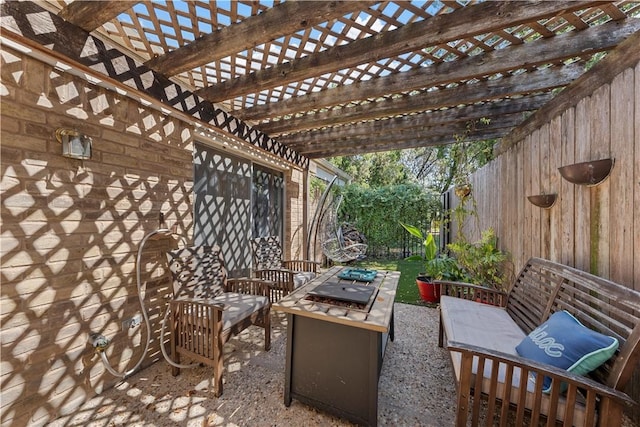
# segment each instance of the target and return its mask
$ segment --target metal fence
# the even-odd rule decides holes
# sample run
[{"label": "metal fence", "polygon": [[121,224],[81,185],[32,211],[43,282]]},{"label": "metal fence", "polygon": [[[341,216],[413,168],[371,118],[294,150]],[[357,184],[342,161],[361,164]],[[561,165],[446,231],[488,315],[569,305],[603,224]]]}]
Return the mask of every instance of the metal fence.
[{"label": "metal fence", "polygon": [[[409,234],[403,227],[398,224],[391,232],[392,238],[384,243],[376,241],[375,236],[367,237],[368,241],[367,258],[382,259],[403,259],[409,256],[416,255],[424,256],[424,247],[422,242],[417,238]],[[440,231],[435,221],[425,221],[424,223],[418,224],[411,224],[421,229],[424,234],[428,232],[432,234],[436,240],[437,247],[440,247],[439,243],[440,239]]]}]

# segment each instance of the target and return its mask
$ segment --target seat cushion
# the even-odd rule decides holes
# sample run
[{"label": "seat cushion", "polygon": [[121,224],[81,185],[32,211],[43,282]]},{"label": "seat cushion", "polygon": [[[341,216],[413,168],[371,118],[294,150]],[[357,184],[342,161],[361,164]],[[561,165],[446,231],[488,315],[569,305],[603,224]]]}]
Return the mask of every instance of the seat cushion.
[{"label": "seat cushion", "polygon": [[517,355],[515,348],[526,335],[516,324],[504,308],[448,296],[442,296],[440,306],[443,321],[443,325],[447,338],[452,341],[488,348],[513,355]]},{"label": "seat cushion", "polygon": [[233,326],[253,313],[267,306],[269,303],[268,297],[264,296],[252,295],[230,292],[226,292],[214,298],[213,302],[219,303],[223,304],[225,308],[222,315],[223,325],[223,331],[229,329]]},{"label": "seat cushion", "polygon": [[294,276],[294,288],[298,289],[297,288],[307,283],[313,279],[315,278],[316,274],[313,272],[297,272]]}]

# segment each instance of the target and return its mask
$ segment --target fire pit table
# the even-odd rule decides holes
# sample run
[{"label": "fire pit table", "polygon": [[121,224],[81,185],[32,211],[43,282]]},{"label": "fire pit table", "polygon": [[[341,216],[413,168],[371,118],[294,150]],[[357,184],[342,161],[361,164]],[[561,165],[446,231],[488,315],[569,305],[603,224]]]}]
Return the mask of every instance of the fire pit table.
[{"label": "fire pit table", "polygon": [[388,337],[393,341],[393,304],[400,273],[395,271],[371,271],[334,267],[272,305],[273,310],[286,313],[288,322],[284,400],[285,405],[289,406],[293,398],[307,404],[360,424],[377,426],[378,381]]}]

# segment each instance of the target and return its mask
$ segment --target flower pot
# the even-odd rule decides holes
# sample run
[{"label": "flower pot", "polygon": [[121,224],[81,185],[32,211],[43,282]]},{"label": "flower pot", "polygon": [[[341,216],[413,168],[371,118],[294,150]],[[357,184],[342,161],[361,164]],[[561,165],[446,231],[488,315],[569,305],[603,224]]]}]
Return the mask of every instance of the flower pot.
[{"label": "flower pot", "polygon": [[429,277],[423,276],[419,276],[416,278],[416,282],[422,300],[426,302],[435,303],[439,302],[440,296],[440,289],[439,285],[434,284]]},{"label": "flower pot", "polygon": [[467,184],[463,185],[460,185],[455,187],[454,192],[458,198],[462,199],[464,200],[471,192],[471,187]]}]

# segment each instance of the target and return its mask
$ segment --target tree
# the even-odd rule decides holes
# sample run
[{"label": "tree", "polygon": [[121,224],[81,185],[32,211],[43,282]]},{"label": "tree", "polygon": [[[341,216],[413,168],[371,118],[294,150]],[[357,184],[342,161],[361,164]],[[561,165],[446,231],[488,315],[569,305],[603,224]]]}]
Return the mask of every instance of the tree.
[{"label": "tree", "polygon": [[493,148],[496,140],[468,141],[466,136],[473,130],[474,122],[470,122],[465,133],[461,135],[455,135],[456,143],[446,145],[423,147],[404,151],[403,161],[415,176],[419,180],[425,183],[429,189],[438,193],[444,192],[453,185],[465,182],[469,175],[493,159]]},{"label": "tree", "polygon": [[370,153],[353,156],[337,157],[330,159],[333,164],[349,174],[354,178],[354,182],[364,187],[375,188],[406,183],[410,181],[410,172],[402,161],[402,152],[398,150],[376,153]]}]

